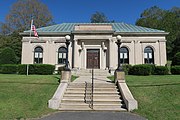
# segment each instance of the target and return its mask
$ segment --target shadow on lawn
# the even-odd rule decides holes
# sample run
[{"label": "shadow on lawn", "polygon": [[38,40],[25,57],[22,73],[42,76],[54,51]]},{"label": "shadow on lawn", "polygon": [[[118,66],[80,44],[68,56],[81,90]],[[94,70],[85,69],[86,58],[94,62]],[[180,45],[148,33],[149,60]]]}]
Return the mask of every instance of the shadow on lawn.
[{"label": "shadow on lawn", "polygon": [[60,83],[56,82],[58,83],[37,83],[33,82],[35,83],[31,82],[33,83],[29,82],[30,83],[26,82],[21,82],[7,81],[1,81],[0,84],[30,84],[43,85],[58,85]]},{"label": "shadow on lawn", "polygon": [[165,86],[178,85],[180,84],[180,83],[166,83],[162,84],[151,84],[145,85],[147,84],[135,85],[127,85],[130,87],[152,87]]},{"label": "shadow on lawn", "polygon": [[60,82],[60,78],[56,76],[53,78],[57,79],[57,83],[40,83],[36,82],[38,83],[34,82],[26,81],[27,82],[19,81],[0,81],[0,83],[9,84],[7,83],[18,84],[30,84],[43,85],[58,85]]},{"label": "shadow on lawn", "polygon": [[55,76],[54,79],[55,77],[58,81],[59,84],[61,80],[59,77]]}]

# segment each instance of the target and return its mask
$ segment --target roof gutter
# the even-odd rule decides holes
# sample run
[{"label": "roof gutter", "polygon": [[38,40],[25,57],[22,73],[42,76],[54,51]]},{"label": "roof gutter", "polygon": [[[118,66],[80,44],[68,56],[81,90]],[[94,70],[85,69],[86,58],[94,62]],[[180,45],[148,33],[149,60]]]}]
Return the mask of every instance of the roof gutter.
[{"label": "roof gutter", "polygon": [[[69,35],[72,33],[70,32],[38,32],[38,35],[41,36],[54,36],[65,35]],[[30,36],[30,32],[23,32],[19,33],[19,35],[24,36]],[[32,31],[31,33],[32,37],[34,34]]]}]

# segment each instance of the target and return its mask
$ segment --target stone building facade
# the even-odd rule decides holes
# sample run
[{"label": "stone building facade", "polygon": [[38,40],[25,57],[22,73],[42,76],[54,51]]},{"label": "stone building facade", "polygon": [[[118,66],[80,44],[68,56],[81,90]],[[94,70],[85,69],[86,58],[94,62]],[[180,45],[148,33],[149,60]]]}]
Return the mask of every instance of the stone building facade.
[{"label": "stone building facade", "polygon": [[30,31],[25,31],[21,33],[22,37],[22,64],[51,64],[56,65],[56,68],[64,65],[66,56],[66,41],[65,36],[68,35],[72,38],[69,47],[69,64],[70,68],[75,69],[87,69],[91,68],[102,69],[108,69],[112,70],[117,68],[118,60],[118,48],[116,44],[117,36],[120,35],[121,37],[120,60],[121,64],[129,64],[133,65],[140,64],[153,64],[161,66],[165,65],[167,61],[166,56],[166,40],[165,36],[169,33],[163,31],[154,29],[137,26],[123,23],[62,23],[64,24],[59,24],[41,28],[38,28],[37,31],[39,35],[39,39],[33,36],[30,37]]}]

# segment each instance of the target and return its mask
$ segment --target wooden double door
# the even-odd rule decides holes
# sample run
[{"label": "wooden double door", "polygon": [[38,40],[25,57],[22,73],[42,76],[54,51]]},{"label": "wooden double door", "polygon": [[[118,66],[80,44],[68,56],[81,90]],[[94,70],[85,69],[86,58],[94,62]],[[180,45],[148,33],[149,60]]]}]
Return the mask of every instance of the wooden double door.
[{"label": "wooden double door", "polygon": [[99,69],[100,67],[100,50],[98,49],[87,49],[87,68],[88,68],[91,69],[89,68]]}]

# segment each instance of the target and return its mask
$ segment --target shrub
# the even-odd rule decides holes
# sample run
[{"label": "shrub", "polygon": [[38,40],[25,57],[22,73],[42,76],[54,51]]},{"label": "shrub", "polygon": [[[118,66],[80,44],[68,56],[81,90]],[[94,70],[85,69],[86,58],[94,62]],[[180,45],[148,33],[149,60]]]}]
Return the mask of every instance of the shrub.
[{"label": "shrub", "polygon": [[151,68],[151,74],[155,74],[155,67],[157,67],[153,64],[145,64]]},{"label": "shrub", "polygon": [[0,64],[16,64],[17,62],[16,58],[17,58],[15,54],[14,50],[8,47],[7,47],[5,48],[4,48],[0,54]]},{"label": "shrub", "polygon": [[[54,65],[44,64],[33,64],[29,65],[28,75],[29,74],[35,74],[44,75],[48,75],[53,74],[55,67]],[[21,74],[26,74],[27,70],[27,65],[19,65],[18,69],[18,73]]]},{"label": "shrub", "polygon": [[165,66],[156,66],[155,69],[154,74],[159,75],[167,75],[168,73],[168,68]]},{"label": "shrub", "polygon": [[2,65],[0,63],[0,74],[2,70]]},{"label": "shrub", "polygon": [[123,67],[123,70],[127,76],[129,74],[129,70],[133,67],[132,66],[128,64],[125,64],[121,67]]},{"label": "shrub", "polygon": [[0,67],[0,73],[5,74],[16,74],[17,72],[17,65],[13,64],[2,64]]},{"label": "shrub", "polygon": [[21,65],[18,65],[18,74],[26,74],[27,72],[27,65],[23,64],[19,64]]},{"label": "shrub", "polygon": [[172,66],[171,69],[171,73],[173,74],[180,75],[180,66]]},{"label": "shrub", "polygon": [[180,52],[179,52],[177,53],[176,53],[172,60],[172,66],[179,65],[180,65]]},{"label": "shrub", "polygon": [[151,73],[151,69],[152,69],[150,65],[144,64],[140,65],[136,65],[132,66],[132,67],[129,72],[131,75],[150,75]]}]

